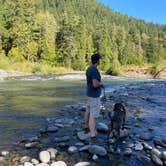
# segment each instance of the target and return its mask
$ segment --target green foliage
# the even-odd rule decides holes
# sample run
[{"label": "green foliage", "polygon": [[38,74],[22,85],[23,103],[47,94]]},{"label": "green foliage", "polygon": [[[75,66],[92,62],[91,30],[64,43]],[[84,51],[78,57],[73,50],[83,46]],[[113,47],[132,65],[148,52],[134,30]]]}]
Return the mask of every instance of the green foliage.
[{"label": "green foliage", "polygon": [[[115,12],[99,3],[95,0],[85,0],[81,1],[75,0],[14,0],[2,0],[0,7],[0,56],[5,56],[9,58],[12,63],[21,63],[28,68],[28,72],[32,68],[31,72],[46,72],[40,64],[48,65],[47,70],[51,72],[58,70],[53,70],[54,67],[62,66],[66,68],[71,68],[75,70],[84,70],[91,64],[90,57],[94,52],[99,52],[102,57],[100,65],[101,70],[115,75],[119,74],[121,65],[132,65],[132,64],[141,66],[147,63],[155,64],[156,62],[160,62],[166,59],[166,25],[160,25],[148,23]],[[28,65],[30,61],[34,65]],[[3,68],[8,65],[7,63]]]}]

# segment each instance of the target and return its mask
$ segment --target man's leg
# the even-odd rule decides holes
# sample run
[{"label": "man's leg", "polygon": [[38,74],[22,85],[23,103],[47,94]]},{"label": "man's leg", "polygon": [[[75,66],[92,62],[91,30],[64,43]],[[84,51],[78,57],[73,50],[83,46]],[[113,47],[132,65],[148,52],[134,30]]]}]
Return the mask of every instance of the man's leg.
[{"label": "man's leg", "polygon": [[86,110],[84,120],[85,120],[84,129],[88,129],[89,127],[89,113],[90,115],[89,111]]},{"label": "man's leg", "polygon": [[89,125],[90,133],[90,137],[96,137],[96,119],[92,116],[90,114],[89,121]]}]

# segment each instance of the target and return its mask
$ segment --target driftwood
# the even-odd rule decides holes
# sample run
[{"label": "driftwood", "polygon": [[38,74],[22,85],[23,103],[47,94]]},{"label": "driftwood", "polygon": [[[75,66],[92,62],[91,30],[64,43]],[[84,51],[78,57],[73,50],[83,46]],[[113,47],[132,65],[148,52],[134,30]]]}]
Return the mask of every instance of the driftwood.
[{"label": "driftwood", "polygon": [[166,66],[164,67],[156,73],[154,74],[153,78],[156,78],[160,73],[166,69]]}]

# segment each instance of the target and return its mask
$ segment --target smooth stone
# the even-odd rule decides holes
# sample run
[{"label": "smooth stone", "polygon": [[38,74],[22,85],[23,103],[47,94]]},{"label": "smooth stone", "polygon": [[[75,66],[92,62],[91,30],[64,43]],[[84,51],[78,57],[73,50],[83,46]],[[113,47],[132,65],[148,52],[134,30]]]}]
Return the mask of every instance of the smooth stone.
[{"label": "smooth stone", "polygon": [[79,162],[74,165],[75,166],[90,166],[90,162]]},{"label": "smooth stone", "polygon": [[67,166],[65,162],[61,161],[55,161],[57,162],[53,162],[50,166]]},{"label": "smooth stone", "polygon": [[58,152],[57,150],[53,148],[50,148],[46,150],[50,153],[50,158],[53,159],[55,159]]},{"label": "smooth stone", "polygon": [[166,160],[166,151],[162,152],[162,159],[165,160]]},{"label": "smooth stone", "polygon": [[35,142],[39,140],[38,136],[34,136],[28,139],[30,142]]},{"label": "smooth stone", "polygon": [[29,162],[25,162],[24,165],[25,166],[35,166],[33,164]]},{"label": "smooth stone", "polygon": [[103,132],[108,132],[109,129],[107,125],[103,123],[101,123],[101,122],[97,124],[97,130]]},{"label": "smooth stone", "polygon": [[39,158],[41,162],[46,163],[48,163],[50,160],[50,153],[47,151],[41,151],[39,154]]},{"label": "smooth stone", "polygon": [[166,145],[162,140],[156,139],[154,140],[153,140],[155,145],[159,146],[166,147]]},{"label": "smooth stone", "polygon": [[68,152],[71,154],[73,154],[77,152],[78,151],[77,147],[73,146],[71,146],[68,148]]},{"label": "smooth stone", "polygon": [[129,148],[133,148],[134,146],[134,144],[132,143],[128,143],[127,146]]},{"label": "smooth stone", "polygon": [[88,151],[90,146],[91,145],[86,145],[82,147],[78,150],[81,151]]},{"label": "smooth stone", "polygon": [[79,142],[74,145],[76,146],[84,146],[85,144],[81,142]]},{"label": "smooth stone", "polygon": [[126,148],[124,152],[124,155],[127,156],[131,156],[132,155],[132,151],[131,148]]},{"label": "smooth stone", "polygon": [[64,125],[62,124],[55,124],[55,126],[60,128],[64,128]]},{"label": "smooth stone", "polygon": [[151,150],[151,154],[153,154],[160,158],[161,157],[161,153],[158,149],[154,148]]},{"label": "smooth stone", "polygon": [[147,141],[149,141],[153,139],[153,135],[150,133],[143,133],[140,135],[140,139]]},{"label": "smooth stone", "polygon": [[110,153],[114,153],[114,149],[112,145],[110,145],[109,148],[108,152]]},{"label": "smooth stone", "polygon": [[26,149],[27,148],[31,148],[35,147],[38,143],[39,142],[31,142],[33,143],[29,143],[25,144]]},{"label": "smooth stone", "polygon": [[53,140],[57,143],[62,142],[66,142],[70,140],[70,137],[68,136],[64,136],[62,137],[56,138]]},{"label": "smooth stone", "polygon": [[7,162],[6,162],[5,158],[0,156],[0,166],[7,166]]},{"label": "smooth stone", "polygon": [[9,154],[9,151],[3,151],[2,150],[1,155],[5,157],[8,156],[9,156],[10,152]]},{"label": "smooth stone", "polygon": [[58,130],[58,128],[54,126],[50,126],[47,128],[47,132],[57,132]]},{"label": "smooth stone", "polygon": [[135,144],[135,150],[138,151],[142,151],[143,149],[143,145],[139,142]]},{"label": "smooth stone", "polygon": [[84,141],[90,138],[90,133],[87,133],[87,134],[83,131],[77,133],[78,138],[82,141]]},{"label": "smooth stone", "polygon": [[154,154],[152,154],[151,157],[152,160],[156,165],[163,166],[163,163],[159,157]]},{"label": "smooth stone", "polygon": [[39,163],[39,161],[38,160],[33,158],[31,161],[34,165],[40,164]]},{"label": "smooth stone", "polygon": [[20,159],[20,163],[23,164],[26,162],[28,162],[32,159],[28,156],[24,156]]},{"label": "smooth stone", "polygon": [[89,152],[90,153],[102,156],[105,156],[107,153],[106,149],[104,147],[96,145],[91,145],[88,150]]},{"label": "smooth stone", "polygon": [[37,164],[36,166],[50,166],[46,163],[39,163],[41,164]]},{"label": "smooth stone", "polygon": [[154,148],[152,147],[146,143],[145,142],[143,143],[144,149],[148,150],[152,150]]},{"label": "smooth stone", "polygon": [[98,160],[98,157],[95,153],[92,157],[92,158],[94,161]]},{"label": "smooth stone", "polygon": [[129,131],[126,129],[122,129],[124,130],[120,130],[120,138],[128,137],[129,135]]},{"label": "smooth stone", "polygon": [[111,137],[108,142],[111,144],[114,144],[115,143],[115,139],[111,139]]}]

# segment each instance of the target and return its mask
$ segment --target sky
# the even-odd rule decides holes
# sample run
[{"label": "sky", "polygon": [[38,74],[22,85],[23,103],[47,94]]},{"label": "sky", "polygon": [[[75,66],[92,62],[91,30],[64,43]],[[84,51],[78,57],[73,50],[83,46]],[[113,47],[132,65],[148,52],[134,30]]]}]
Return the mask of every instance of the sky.
[{"label": "sky", "polygon": [[123,14],[128,14],[126,15],[131,16],[140,19],[147,21],[145,22],[150,22],[160,24],[166,24],[166,0],[96,0],[99,2],[104,4],[104,5],[109,7],[115,11],[119,12]]}]

